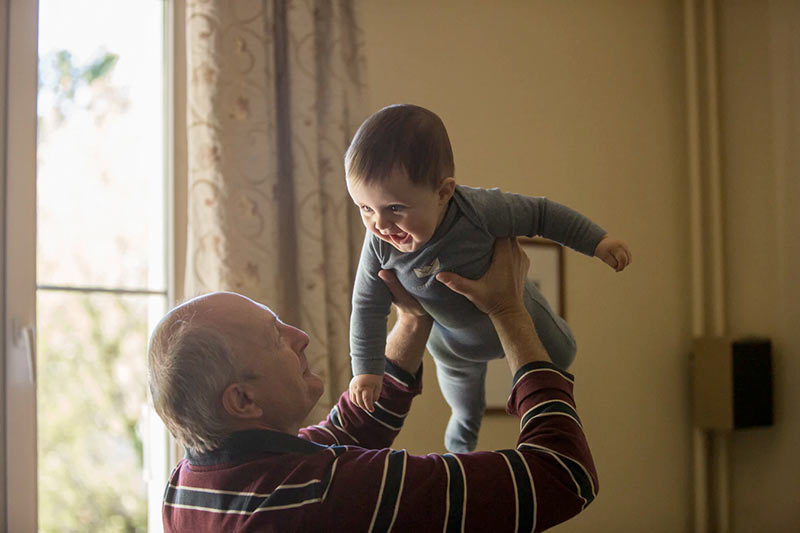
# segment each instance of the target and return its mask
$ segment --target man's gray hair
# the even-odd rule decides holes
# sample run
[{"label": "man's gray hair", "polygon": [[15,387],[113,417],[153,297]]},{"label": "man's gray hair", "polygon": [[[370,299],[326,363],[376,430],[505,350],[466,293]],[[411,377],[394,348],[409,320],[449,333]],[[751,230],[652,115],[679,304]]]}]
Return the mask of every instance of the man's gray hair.
[{"label": "man's gray hair", "polygon": [[150,340],[148,382],[155,409],[173,435],[194,455],[216,449],[230,433],[222,403],[222,395],[225,388],[239,378],[238,365],[230,345],[223,334],[214,328],[201,323],[196,323],[188,316],[158,326]]}]

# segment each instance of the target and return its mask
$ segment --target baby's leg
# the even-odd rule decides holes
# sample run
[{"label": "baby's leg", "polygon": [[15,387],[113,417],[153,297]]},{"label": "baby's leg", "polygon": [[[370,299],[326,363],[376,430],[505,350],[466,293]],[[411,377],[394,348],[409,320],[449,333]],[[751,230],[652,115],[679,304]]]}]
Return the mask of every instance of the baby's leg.
[{"label": "baby's leg", "polygon": [[533,283],[527,282],[525,289],[525,305],[533,320],[537,333],[554,364],[563,370],[567,370],[575,358],[576,350],[576,342],[569,327],[565,321],[553,311],[545,298]]},{"label": "baby's leg", "polygon": [[441,344],[436,342],[429,342],[428,347],[432,354],[436,363],[437,377],[444,397],[451,409],[452,413],[445,432],[445,446],[450,452],[459,453],[473,451],[477,444],[478,434],[485,408],[485,385],[486,363],[461,360],[449,353],[443,352]]},{"label": "baby's leg", "polygon": [[445,433],[445,446],[450,452],[459,453],[472,452],[477,444],[478,435],[485,408],[485,383],[486,363],[466,363],[464,367],[451,367],[443,364],[436,360],[437,376],[441,390],[452,411]]}]

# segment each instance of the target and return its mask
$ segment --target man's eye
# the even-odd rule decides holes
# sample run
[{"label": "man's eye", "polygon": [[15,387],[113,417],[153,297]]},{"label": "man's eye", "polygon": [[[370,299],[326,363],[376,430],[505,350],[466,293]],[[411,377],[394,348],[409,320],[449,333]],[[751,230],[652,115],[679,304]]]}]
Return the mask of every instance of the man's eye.
[{"label": "man's eye", "polygon": [[372,211],[372,210],[369,206],[363,205],[361,206],[361,210],[367,213],[373,212]]},{"label": "man's eye", "polygon": [[404,206],[400,205],[392,205],[391,207],[390,205],[390,210],[395,213],[400,212],[404,209]]}]

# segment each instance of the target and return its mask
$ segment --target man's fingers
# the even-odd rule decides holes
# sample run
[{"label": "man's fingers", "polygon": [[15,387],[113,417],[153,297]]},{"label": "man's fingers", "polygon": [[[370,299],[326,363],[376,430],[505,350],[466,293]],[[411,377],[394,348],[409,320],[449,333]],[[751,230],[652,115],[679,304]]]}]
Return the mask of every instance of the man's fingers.
[{"label": "man's fingers", "polygon": [[530,267],[530,259],[527,254],[525,254],[521,247],[517,238],[515,238],[510,240],[510,246],[514,256],[519,258],[520,264],[520,270],[525,277]]},{"label": "man's fingers", "polygon": [[397,278],[396,274],[391,270],[379,270],[378,275],[387,287],[392,295],[393,300],[400,303],[405,302],[413,298],[405,289]]},{"label": "man's fingers", "polygon": [[393,294],[399,283],[395,274],[393,270],[379,270],[378,275],[383,281],[387,286]]},{"label": "man's fingers", "polygon": [[389,270],[379,270],[378,275],[387,287],[392,295],[394,301],[402,300],[406,295],[407,293],[400,283],[393,271]]},{"label": "man's fingers", "polygon": [[450,289],[458,293],[463,295],[469,281],[471,281],[451,272],[441,272],[436,275],[436,279],[447,286]]}]

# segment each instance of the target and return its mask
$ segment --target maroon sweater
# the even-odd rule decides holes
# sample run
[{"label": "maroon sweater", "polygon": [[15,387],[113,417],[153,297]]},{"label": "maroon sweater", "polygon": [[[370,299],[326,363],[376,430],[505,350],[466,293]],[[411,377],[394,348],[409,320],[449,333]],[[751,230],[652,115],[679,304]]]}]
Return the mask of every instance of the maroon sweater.
[{"label": "maroon sweater", "polygon": [[521,419],[521,432],[515,449],[455,454],[416,456],[389,448],[402,425],[413,397],[421,391],[421,369],[415,377],[387,363],[381,396],[374,413],[367,413],[351,403],[345,392],[324,422],[300,430],[298,437],[266,430],[236,432],[215,452],[183,458],[172,473],[164,498],[163,517],[165,531],[279,531],[413,531],[417,533],[427,531],[542,531],[579,513],[594,499],[598,488],[597,475],[572,397],[573,377],[548,363],[530,363],[517,372],[506,410]]}]

